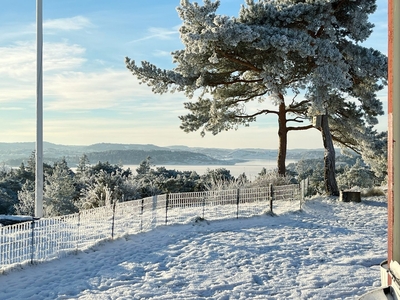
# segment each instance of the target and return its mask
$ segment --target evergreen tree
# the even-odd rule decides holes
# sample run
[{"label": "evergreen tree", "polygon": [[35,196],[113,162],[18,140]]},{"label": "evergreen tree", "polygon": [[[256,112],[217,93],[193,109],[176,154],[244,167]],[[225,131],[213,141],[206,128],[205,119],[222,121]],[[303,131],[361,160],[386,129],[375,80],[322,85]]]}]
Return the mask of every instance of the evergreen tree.
[{"label": "evergreen tree", "polygon": [[138,176],[149,174],[151,170],[151,158],[149,155],[146,159],[141,162],[136,170],[137,175],[140,175]]},{"label": "evergreen tree", "polygon": [[79,164],[78,162],[77,168],[76,170],[77,174],[84,174],[89,171],[90,166],[90,162],[87,155],[85,154],[83,154],[79,159]]},{"label": "evergreen tree", "polygon": [[338,176],[338,181],[342,189],[346,189],[356,187],[366,188],[370,188],[374,186],[374,184],[376,177],[374,176],[372,171],[363,164],[360,158],[358,158],[353,166],[346,166],[343,173]]},{"label": "evergreen tree", "polygon": [[87,209],[111,204],[117,201],[133,200],[140,197],[139,191],[140,187],[139,183],[133,179],[131,174],[127,175],[122,171],[118,171],[110,174],[103,170],[102,170],[91,177],[89,182],[86,184],[85,188],[81,190],[81,196],[78,205],[80,208]]},{"label": "evergreen tree", "polygon": [[74,202],[76,192],[74,184],[72,171],[68,168],[66,160],[62,158],[62,160],[54,164],[54,168],[52,174],[46,173],[45,179],[43,200],[44,198],[44,212],[45,216],[56,216],[74,213],[77,212],[77,208]]},{"label": "evergreen tree", "polygon": [[23,185],[21,190],[19,191],[18,192],[18,198],[19,202],[14,206],[16,214],[34,216],[35,204],[35,188],[34,181],[26,181]]}]

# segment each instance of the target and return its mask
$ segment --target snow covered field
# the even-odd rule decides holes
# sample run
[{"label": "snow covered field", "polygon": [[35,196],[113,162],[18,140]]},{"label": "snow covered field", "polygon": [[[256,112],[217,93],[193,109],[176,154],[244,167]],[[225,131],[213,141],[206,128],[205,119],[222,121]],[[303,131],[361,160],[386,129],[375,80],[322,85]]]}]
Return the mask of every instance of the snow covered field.
[{"label": "snow covered field", "polygon": [[193,222],[187,225],[174,225],[161,227],[149,232],[132,235],[110,242],[105,242],[87,251],[61,259],[9,272],[0,276],[0,299],[293,299],[353,299],[380,285],[379,265],[386,257],[387,223],[386,197],[381,197],[363,198],[362,203],[343,203],[334,198],[315,198],[306,202],[303,207],[303,211],[282,213],[275,216],[265,215],[257,217],[227,220]]}]

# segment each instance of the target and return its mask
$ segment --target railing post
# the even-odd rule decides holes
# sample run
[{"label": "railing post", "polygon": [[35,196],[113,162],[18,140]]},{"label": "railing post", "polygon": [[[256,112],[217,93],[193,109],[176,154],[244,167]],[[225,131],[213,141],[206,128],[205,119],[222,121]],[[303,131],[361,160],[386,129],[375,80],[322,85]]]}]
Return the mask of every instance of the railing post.
[{"label": "railing post", "polygon": [[35,253],[34,249],[35,245],[34,244],[34,233],[35,223],[35,219],[32,219],[31,224],[31,264],[35,263],[34,262],[34,251]]},{"label": "railing post", "polygon": [[112,224],[111,239],[114,239],[114,235],[115,221],[115,213],[117,200],[115,200],[113,204],[112,211]]},{"label": "railing post", "polygon": [[169,193],[167,193],[166,195],[166,199],[165,214],[165,225],[167,225],[168,219],[168,214],[169,198]]},{"label": "railing post", "polygon": [[158,196],[156,195],[154,195],[150,198],[152,198],[152,208],[151,213],[152,211],[151,224],[151,228],[153,229],[157,227],[158,225],[158,209],[157,211],[158,203]]},{"label": "railing post", "polygon": [[202,200],[203,200],[202,203],[203,210],[202,213],[202,217],[204,220],[205,216],[205,207],[206,197],[204,196]]},{"label": "railing post", "polygon": [[236,199],[237,209],[236,216],[238,220],[239,217],[239,210],[240,194],[240,190],[238,187],[237,191],[237,195]]},{"label": "railing post", "polygon": [[76,250],[77,251],[79,250],[80,234],[80,223],[81,219],[80,221],[81,214],[82,213],[78,212],[78,216],[77,231],[77,235]]},{"label": "railing post", "polygon": [[143,229],[143,221],[144,205],[144,198],[142,198],[141,200],[141,204],[140,219],[140,231],[144,230]]},{"label": "railing post", "polygon": [[273,211],[273,200],[274,196],[273,185],[271,184],[269,184],[269,191],[270,199],[269,197],[270,212],[272,215]]},{"label": "railing post", "polygon": [[302,210],[302,204],[304,201],[304,189],[305,191],[304,184],[306,182],[302,181],[301,180],[299,188],[300,192],[300,210]]}]

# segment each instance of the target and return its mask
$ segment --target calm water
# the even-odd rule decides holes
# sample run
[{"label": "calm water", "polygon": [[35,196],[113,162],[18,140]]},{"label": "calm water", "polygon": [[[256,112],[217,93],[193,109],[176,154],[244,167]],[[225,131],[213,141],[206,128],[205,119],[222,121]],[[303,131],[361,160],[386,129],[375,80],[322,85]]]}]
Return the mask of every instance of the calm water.
[{"label": "calm water", "polygon": [[[238,163],[234,165],[157,165],[153,168],[164,166],[167,170],[190,171],[196,171],[200,176],[207,172],[208,169],[212,170],[213,169],[224,168],[230,171],[231,175],[237,178],[240,174],[245,173],[248,179],[254,179],[263,168],[270,170],[277,168],[277,160],[253,160],[245,162],[241,163]],[[138,165],[124,165],[123,169],[130,168],[134,173]],[[295,160],[286,160],[286,164],[290,163],[295,162]]]}]

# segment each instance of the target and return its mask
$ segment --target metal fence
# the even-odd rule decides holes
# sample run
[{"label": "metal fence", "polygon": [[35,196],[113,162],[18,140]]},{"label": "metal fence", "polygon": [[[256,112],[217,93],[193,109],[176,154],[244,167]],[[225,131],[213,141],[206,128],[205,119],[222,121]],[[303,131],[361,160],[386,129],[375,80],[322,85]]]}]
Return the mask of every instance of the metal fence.
[{"label": "metal fence", "polygon": [[187,224],[198,218],[209,220],[217,220],[244,217],[249,217],[269,212],[280,212],[301,209],[303,194],[299,184],[280,186],[270,186],[266,188],[255,188],[185,193],[174,193],[150,197],[138,200],[114,203],[113,205],[82,211],[80,213],[51,218],[44,218],[18,224],[0,227],[0,273],[21,264],[34,263],[60,258],[70,253],[88,248],[103,240],[112,239],[153,229],[159,226],[174,224]]}]

